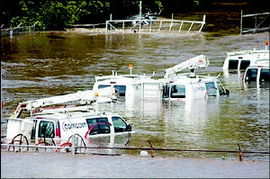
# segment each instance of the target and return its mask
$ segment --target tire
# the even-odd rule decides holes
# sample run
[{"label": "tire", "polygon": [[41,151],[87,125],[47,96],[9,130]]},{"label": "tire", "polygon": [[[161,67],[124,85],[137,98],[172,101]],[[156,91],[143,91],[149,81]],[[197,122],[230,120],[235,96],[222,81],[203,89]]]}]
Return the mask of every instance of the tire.
[{"label": "tire", "polygon": [[17,145],[19,146],[10,146],[8,147],[8,151],[19,152],[24,151],[28,151],[29,149],[29,147],[22,147],[19,145],[29,145],[29,143],[27,137],[22,134],[19,134],[15,136],[10,143],[10,144]]}]

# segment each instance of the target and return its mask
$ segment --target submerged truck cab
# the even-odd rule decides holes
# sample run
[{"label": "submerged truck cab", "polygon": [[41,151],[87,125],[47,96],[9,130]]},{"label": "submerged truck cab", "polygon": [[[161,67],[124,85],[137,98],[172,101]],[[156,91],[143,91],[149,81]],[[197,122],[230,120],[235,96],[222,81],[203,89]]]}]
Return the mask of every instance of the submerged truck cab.
[{"label": "submerged truck cab", "polygon": [[261,65],[252,66],[248,67],[243,75],[243,83],[246,84],[256,83],[257,85],[257,86],[263,83],[268,83],[268,87],[269,86],[270,78],[270,73],[269,60],[268,63],[260,64]]},{"label": "submerged truck cab", "polygon": [[171,81],[163,86],[163,97],[166,101],[166,99],[171,100],[183,100],[190,99],[207,98],[211,96],[215,96],[215,97],[223,95],[229,95],[229,91],[225,89],[220,81],[220,80],[212,78],[201,78],[197,79],[192,79],[186,80],[180,79],[182,80]]}]

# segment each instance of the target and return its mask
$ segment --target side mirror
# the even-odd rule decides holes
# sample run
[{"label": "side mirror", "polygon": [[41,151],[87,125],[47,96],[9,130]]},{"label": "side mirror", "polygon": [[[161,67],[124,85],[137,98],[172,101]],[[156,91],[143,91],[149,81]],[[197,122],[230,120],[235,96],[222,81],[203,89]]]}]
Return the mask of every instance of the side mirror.
[{"label": "side mirror", "polygon": [[230,93],[228,89],[225,89],[225,95],[229,96]]},{"label": "side mirror", "polygon": [[132,131],[132,127],[129,123],[126,128],[127,131]]}]

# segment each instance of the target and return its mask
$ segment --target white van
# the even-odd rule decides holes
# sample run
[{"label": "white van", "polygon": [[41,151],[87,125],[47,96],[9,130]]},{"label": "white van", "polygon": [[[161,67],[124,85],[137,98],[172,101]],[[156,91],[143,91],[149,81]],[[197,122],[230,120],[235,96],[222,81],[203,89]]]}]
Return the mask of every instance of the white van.
[{"label": "white van", "polygon": [[223,87],[223,86],[219,79],[212,77],[188,77],[188,75],[186,76],[178,76],[178,78],[170,81],[163,86],[163,99],[168,100],[173,100],[182,101],[196,99],[203,98],[207,98],[211,96],[218,97],[222,95],[229,95],[229,91]]},{"label": "white van", "polygon": [[123,118],[116,114],[110,113],[99,113],[91,111],[81,111],[83,110],[75,112],[61,112],[50,114],[43,114],[25,118],[23,119],[18,118],[16,119],[9,119],[7,127],[7,140],[10,144],[18,134],[22,134],[22,136],[28,141],[25,143],[33,143],[38,144],[45,143],[51,145],[59,145],[64,142],[68,141],[72,135],[77,134],[86,139],[92,137],[103,136],[118,135],[130,133],[132,132],[132,127]]},{"label": "white van", "polygon": [[240,71],[241,70],[245,70],[247,67],[255,65],[261,61],[269,60],[269,50],[268,45],[270,45],[266,43],[265,49],[260,49],[246,50],[231,52],[226,52],[227,56],[224,62],[223,66],[223,70],[225,71],[232,70],[236,70]]},{"label": "white van", "polygon": [[262,63],[260,63],[256,65],[251,66],[246,69],[244,74],[243,75],[243,81],[244,85],[254,83],[256,83],[257,88],[261,83],[261,86],[264,82],[269,88],[270,76],[270,71],[269,60]]}]

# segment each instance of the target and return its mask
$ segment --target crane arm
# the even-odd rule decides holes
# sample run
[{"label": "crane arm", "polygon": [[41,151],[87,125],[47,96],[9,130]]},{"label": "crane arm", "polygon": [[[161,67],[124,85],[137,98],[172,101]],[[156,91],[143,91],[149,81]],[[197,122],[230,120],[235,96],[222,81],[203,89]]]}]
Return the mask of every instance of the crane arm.
[{"label": "crane arm", "polygon": [[110,87],[99,89],[98,90],[98,91],[89,90],[83,91],[78,91],[78,92],[65,95],[56,96],[45,98],[34,100],[27,101],[19,103],[19,104],[13,114],[12,118],[18,118],[23,110],[30,111],[30,110],[35,108],[42,107],[50,105],[61,104],[74,101],[78,101],[97,102],[110,102],[114,99],[116,98],[114,89]]},{"label": "crane arm", "polygon": [[205,55],[200,55],[195,57],[194,57],[181,63],[170,68],[166,69],[166,73],[164,77],[165,78],[167,79],[171,77],[177,73],[183,70],[188,68],[191,69],[204,68],[208,66],[209,64],[209,62]]}]

